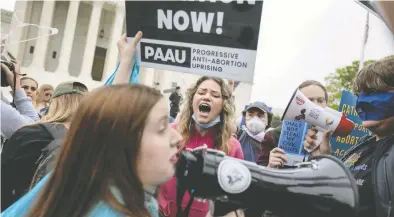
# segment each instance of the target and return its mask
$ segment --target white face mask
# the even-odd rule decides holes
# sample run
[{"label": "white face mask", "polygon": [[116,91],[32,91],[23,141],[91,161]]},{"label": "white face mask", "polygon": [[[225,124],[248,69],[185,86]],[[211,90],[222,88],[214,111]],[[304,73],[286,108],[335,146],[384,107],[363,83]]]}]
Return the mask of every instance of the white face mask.
[{"label": "white face mask", "polygon": [[247,121],[246,126],[251,133],[255,135],[256,135],[264,131],[267,125],[266,124],[266,123],[259,118],[257,117],[253,117],[253,118]]}]

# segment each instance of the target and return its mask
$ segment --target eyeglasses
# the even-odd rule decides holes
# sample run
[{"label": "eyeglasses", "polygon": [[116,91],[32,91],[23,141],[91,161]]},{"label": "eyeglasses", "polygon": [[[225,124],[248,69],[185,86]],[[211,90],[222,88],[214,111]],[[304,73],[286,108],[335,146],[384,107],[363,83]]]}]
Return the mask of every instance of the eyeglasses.
[{"label": "eyeglasses", "polygon": [[33,93],[34,92],[38,89],[36,87],[24,85],[23,84],[22,88],[27,91],[28,90],[30,89]]}]

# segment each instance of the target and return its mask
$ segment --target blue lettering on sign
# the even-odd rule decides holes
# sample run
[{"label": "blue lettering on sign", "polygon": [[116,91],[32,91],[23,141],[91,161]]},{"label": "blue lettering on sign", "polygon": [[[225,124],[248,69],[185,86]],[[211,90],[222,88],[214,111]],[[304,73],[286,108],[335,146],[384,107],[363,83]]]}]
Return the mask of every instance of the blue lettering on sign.
[{"label": "blue lettering on sign", "polygon": [[281,134],[279,141],[279,148],[283,149],[287,154],[299,155],[303,155],[303,141],[304,141],[307,128],[307,124],[303,122],[299,121],[295,121],[285,120],[283,122]]}]

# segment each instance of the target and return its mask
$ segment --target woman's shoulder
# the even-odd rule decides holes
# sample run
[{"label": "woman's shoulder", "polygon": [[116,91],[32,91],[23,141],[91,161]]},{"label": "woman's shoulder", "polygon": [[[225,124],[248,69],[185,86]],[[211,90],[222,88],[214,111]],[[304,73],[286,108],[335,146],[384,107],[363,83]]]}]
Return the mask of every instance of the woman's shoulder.
[{"label": "woman's shoulder", "polygon": [[103,201],[101,201],[94,205],[90,211],[86,216],[87,217],[94,217],[98,216],[107,217],[126,217],[125,215],[111,207],[109,204]]},{"label": "woman's shoulder", "polygon": [[244,154],[243,156],[242,148],[240,143],[236,138],[232,137],[230,137],[229,142],[229,146],[230,144],[231,151],[229,155],[229,156],[241,159],[244,159]]}]

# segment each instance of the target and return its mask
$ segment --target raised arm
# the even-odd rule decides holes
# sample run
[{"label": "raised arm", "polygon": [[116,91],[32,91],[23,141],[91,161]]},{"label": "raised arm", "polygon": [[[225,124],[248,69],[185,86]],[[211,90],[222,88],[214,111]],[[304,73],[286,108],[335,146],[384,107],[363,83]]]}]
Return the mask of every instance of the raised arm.
[{"label": "raised arm", "polygon": [[139,42],[142,37],[142,32],[138,32],[135,36],[131,42],[127,42],[127,39],[126,34],[122,35],[121,39],[119,40],[117,44],[118,48],[118,52],[120,63],[119,68],[114,79],[114,84],[117,84],[128,83],[130,77],[132,72],[133,67],[135,62],[134,60],[136,53],[136,48]]}]

